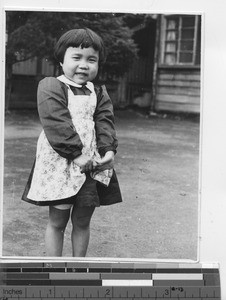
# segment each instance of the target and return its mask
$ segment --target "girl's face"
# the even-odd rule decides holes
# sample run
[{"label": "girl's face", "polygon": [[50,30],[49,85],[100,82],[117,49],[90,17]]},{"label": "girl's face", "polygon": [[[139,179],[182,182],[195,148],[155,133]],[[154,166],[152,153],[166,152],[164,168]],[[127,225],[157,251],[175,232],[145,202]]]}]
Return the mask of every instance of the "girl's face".
[{"label": "girl's face", "polygon": [[64,57],[63,63],[61,63],[62,68],[65,76],[69,79],[73,81],[78,84],[83,85],[87,83],[87,81],[92,81],[96,76],[98,72],[99,52],[94,50],[92,47],[87,48],[75,47],[69,47],[66,51]]}]

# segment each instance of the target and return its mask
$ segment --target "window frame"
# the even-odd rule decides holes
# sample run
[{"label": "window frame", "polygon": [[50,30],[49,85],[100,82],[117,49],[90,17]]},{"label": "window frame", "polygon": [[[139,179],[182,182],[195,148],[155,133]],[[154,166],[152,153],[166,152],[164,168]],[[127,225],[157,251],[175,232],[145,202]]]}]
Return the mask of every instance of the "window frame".
[{"label": "window frame", "polygon": [[[161,19],[161,32],[160,43],[161,51],[159,64],[162,66],[169,67],[196,67],[200,66],[200,63],[196,63],[198,42],[199,19],[200,15],[179,15],[171,14],[169,15],[163,15]],[[189,51],[190,50],[187,51],[192,53],[192,61],[188,62],[180,62],[180,53],[185,53],[187,52],[185,51],[181,50],[181,46],[180,48],[181,43],[182,27],[182,20],[186,17],[193,17],[195,18],[194,23],[194,35],[192,40],[193,42],[193,49]],[[175,63],[170,64],[166,62],[165,57],[168,52],[170,55],[170,51],[166,51],[166,45],[170,43],[173,43],[175,41],[170,41],[166,39],[167,33],[169,31],[170,31],[167,27],[167,23],[170,19],[174,19],[175,21],[176,17],[178,20],[178,28],[174,30],[176,35],[175,46],[176,49],[175,52],[171,52],[175,54]]]}]

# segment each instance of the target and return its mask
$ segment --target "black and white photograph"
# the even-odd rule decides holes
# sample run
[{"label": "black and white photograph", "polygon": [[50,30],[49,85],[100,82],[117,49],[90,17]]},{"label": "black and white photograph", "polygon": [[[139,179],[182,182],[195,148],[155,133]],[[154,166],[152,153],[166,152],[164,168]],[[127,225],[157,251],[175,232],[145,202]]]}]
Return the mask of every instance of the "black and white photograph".
[{"label": "black and white photograph", "polygon": [[[226,184],[225,96],[226,42],[224,31],[226,25],[224,0],[208,1],[185,0],[97,1],[84,0],[79,2],[70,0],[28,1],[1,0],[0,84],[1,88],[0,117],[1,154],[0,163],[0,247],[2,284],[0,292],[3,298],[14,297],[34,298],[45,297],[127,298],[179,298],[226,299],[226,245],[225,238]],[[77,281],[77,278],[96,278],[91,282]],[[183,284],[178,285],[178,278],[183,278]]]},{"label": "black and white photograph", "polygon": [[198,234],[200,135],[201,92],[202,14],[169,13],[82,12],[22,10],[8,10],[6,16],[5,119],[4,160],[3,235],[3,257],[94,257],[197,260]]}]

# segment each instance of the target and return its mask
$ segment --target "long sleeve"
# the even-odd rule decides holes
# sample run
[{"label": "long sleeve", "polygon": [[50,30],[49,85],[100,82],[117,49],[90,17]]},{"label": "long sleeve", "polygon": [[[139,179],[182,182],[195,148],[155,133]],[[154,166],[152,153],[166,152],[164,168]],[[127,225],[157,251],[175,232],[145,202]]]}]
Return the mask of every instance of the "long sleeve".
[{"label": "long sleeve", "polygon": [[46,136],[50,144],[55,151],[61,156],[67,159],[73,159],[82,154],[81,149],[82,151],[83,146],[79,136],[76,131],[71,119],[69,111],[67,107],[67,89],[65,89],[65,85],[63,84],[57,79],[53,77],[47,77],[39,83],[37,95],[38,103],[38,109],[40,120],[44,130]]},{"label": "long sleeve", "polygon": [[98,150],[101,156],[105,156],[103,155],[108,151],[112,151],[116,152],[116,149],[118,145],[118,141],[117,141],[115,128],[114,119],[113,106],[110,98],[106,90],[105,86],[101,86],[97,92],[97,105],[96,110],[94,116],[95,127],[96,131],[97,145]]}]

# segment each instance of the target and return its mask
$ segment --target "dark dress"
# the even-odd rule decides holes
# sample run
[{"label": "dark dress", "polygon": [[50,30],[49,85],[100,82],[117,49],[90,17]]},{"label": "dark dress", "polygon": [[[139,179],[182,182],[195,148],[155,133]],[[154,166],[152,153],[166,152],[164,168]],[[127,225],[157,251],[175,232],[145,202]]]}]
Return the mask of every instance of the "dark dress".
[{"label": "dark dress", "polygon": [[[37,98],[38,98],[38,108],[40,119],[44,132],[51,147],[62,157],[70,161],[81,155],[83,146],[79,136],[73,125],[68,107],[68,87],[63,83],[57,79],[52,77],[47,77],[39,83]],[[56,200],[49,199],[48,201],[42,201],[29,199],[28,195],[32,180],[35,163],[35,161],[22,197],[23,200],[37,205],[54,205],[70,203],[78,202],[80,206],[95,205],[93,206],[108,205],[121,202],[122,198],[116,174],[114,170],[109,186],[105,186],[93,179],[87,174],[87,178],[81,189],[83,195],[79,201],[80,190],[77,195],[67,198]],[[98,151],[102,157],[108,151],[116,151],[118,144],[115,131],[113,108],[111,101],[104,86],[95,86],[95,92],[97,96],[97,100],[96,109],[93,118],[95,123],[96,139]],[[89,93],[86,87],[78,88],[71,86],[70,87],[74,94],[85,94]],[[86,200],[86,202],[82,201],[86,193],[86,199],[90,198],[90,202]]]}]

